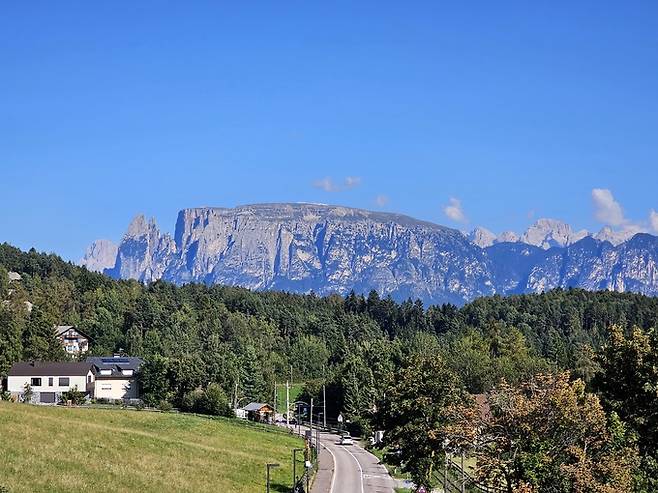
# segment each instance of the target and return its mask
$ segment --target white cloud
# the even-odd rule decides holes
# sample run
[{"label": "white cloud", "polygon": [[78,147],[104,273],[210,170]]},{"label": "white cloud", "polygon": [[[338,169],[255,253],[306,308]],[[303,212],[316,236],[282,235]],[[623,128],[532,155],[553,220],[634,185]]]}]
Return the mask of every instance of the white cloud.
[{"label": "white cloud", "polygon": [[592,189],[592,197],[596,219],[605,225],[610,227],[610,231],[627,240],[637,233],[643,233],[652,230],[658,234],[658,212],[652,209],[650,210],[648,223],[645,221],[635,221],[625,217],[623,211],[621,204],[615,199],[612,193],[609,189]]},{"label": "white cloud", "polygon": [[612,226],[620,226],[626,223],[621,205],[615,199],[612,193],[609,189],[592,189],[592,198],[595,210],[595,216],[597,220],[604,224]]},{"label": "white cloud", "polygon": [[658,233],[658,212],[657,212],[653,209],[651,209],[649,217],[650,225],[654,232]]},{"label": "white cloud", "polygon": [[331,178],[327,177],[320,180],[316,180],[313,184],[314,187],[324,190],[326,192],[334,192],[339,191],[339,187],[335,184]]},{"label": "white cloud", "polygon": [[453,221],[460,223],[467,223],[468,221],[462,207],[461,201],[457,198],[451,197],[449,201],[448,205],[444,206],[443,211],[446,216]]},{"label": "white cloud", "polygon": [[360,185],[361,181],[361,177],[347,176],[344,181],[345,185],[345,188],[350,189]]},{"label": "white cloud", "polygon": [[356,187],[360,185],[361,181],[360,177],[349,176],[344,179],[342,184],[337,183],[336,184],[332,178],[328,177],[313,182],[313,186],[315,187],[331,193],[335,192],[339,192],[351,189]]},{"label": "white cloud", "polygon": [[388,196],[384,195],[378,195],[375,199],[375,203],[378,207],[382,207],[386,206],[389,202],[390,200]]}]

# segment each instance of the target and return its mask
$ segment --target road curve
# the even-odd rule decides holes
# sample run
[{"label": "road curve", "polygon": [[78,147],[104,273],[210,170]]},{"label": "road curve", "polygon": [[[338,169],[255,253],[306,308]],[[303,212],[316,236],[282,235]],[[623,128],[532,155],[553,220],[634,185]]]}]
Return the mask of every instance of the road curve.
[{"label": "road curve", "polygon": [[385,468],[376,457],[357,444],[350,446],[339,445],[339,436],[322,432],[320,440],[322,446],[319,458],[320,467],[310,493],[393,493],[395,484]]}]

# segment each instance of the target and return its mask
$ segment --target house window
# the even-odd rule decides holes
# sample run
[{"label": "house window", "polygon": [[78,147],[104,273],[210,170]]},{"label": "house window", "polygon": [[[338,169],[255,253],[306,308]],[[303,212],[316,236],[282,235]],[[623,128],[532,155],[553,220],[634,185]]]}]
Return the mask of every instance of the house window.
[{"label": "house window", "polygon": [[87,377],[87,383],[91,383],[92,381],[92,377],[93,376],[89,375]]},{"label": "house window", "polygon": [[42,379],[37,377],[33,378],[31,378],[31,386],[41,386],[42,382]]},{"label": "house window", "polygon": [[59,380],[59,386],[68,386],[70,385],[70,381],[69,377],[60,377]]},{"label": "house window", "polygon": [[133,374],[133,370],[131,369],[125,369],[122,371],[123,375],[128,376],[132,376]]},{"label": "house window", "polygon": [[48,380],[48,384],[49,386],[53,386],[54,382],[54,378],[53,377],[49,377]]},{"label": "house window", "polygon": [[112,390],[112,385],[110,384],[105,384],[101,385],[101,390]]},{"label": "house window", "polygon": [[110,369],[101,369],[100,374],[103,375],[110,375],[112,374],[112,370]]}]

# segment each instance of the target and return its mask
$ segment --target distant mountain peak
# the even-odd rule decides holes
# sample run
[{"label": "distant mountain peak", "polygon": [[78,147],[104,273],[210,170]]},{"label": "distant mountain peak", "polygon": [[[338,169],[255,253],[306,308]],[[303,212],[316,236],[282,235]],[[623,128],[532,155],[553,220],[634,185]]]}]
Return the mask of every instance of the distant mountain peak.
[{"label": "distant mountain peak", "polygon": [[605,226],[593,237],[600,241],[606,241],[611,243],[615,246],[619,245],[631,239],[635,235],[642,232],[640,228],[628,228],[619,230],[615,230],[609,226]]},{"label": "distant mountain peak", "polygon": [[557,246],[562,247],[568,246],[580,240],[589,235],[589,232],[585,230],[575,231],[566,223],[560,220],[545,218],[540,218],[524,232],[520,239],[521,242],[547,249]]},{"label": "distant mountain peak", "polygon": [[79,261],[79,265],[86,266],[88,270],[98,272],[103,272],[104,270],[113,268],[117,259],[118,246],[110,240],[104,239],[100,239],[93,242],[86,250],[83,258]]},{"label": "distant mountain peak", "polygon": [[[627,290],[658,296],[658,238],[648,235],[636,235],[632,241],[618,242],[621,237],[628,238],[632,232],[605,228],[594,239],[585,231],[574,231],[566,222],[550,219],[539,219],[520,237],[510,230],[497,236],[481,226],[465,236],[457,230],[398,214],[371,211],[331,205],[286,203],[248,205],[231,208],[208,207],[183,209],[179,212],[174,237],[160,231],[156,223],[140,214],[132,220],[118,248],[110,242],[99,241],[92,245],[81,262],[94,270],[102,270],[113,277],[151,282],[159,278],[179,284],[190,282],[241,286],[257,290],[271,289],[306,293],[312,291],[321,294],[377,291],[397,299],[420,298],[427,303],[463,303],[480,296],[535,292],[561,287],[579,287],[592,290],[602,289]],[[604,238],[614,240],[613,245],[598,240]]]},{"label": "distant mountain peak", "polygon": [[490,246],[494,244],[496,239],[496,235],[489,230],[483,227],[478,226],[470,232],[467,236],[470,241],[481,248],[485,248]]},{"label": "distant mountain peak", "polygon": [[133,217],[129,225],[125,234],[125,237],[130,238],[134,238],[142,236],[146,234],[152,233],[158,230],[157,224],[155,218],[146,219],[145,215],[140,213]]}]

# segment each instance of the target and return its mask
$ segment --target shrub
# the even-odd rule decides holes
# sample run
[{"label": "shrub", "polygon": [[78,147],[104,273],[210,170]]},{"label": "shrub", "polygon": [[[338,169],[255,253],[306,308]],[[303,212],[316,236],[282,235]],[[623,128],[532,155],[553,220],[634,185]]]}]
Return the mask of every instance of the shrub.
[{"label": "shrub", "polygon": [[212,383],[206,388],[201,404],[201,412],[207,414],[218,416],[232,416],[233,414],[228,398],[221,387],[217,383]]},{"label": "shrub", "polygon": [[181,400],[180,405],[181,410],[188,412],[198,412],[202,413],[202,402],[204,398],[204,392],[200,388],[195,390],[191,391],[184,394]]},{"label": "shrub", "polygon": [[63,392],[60,398],[60,402],[63,404],[67,404],[70,401],[72,405],[80,405],[85,403],[87,396],[85,393],[78,390],[76,386],[74,388],[66,392]]},{"label": "shrub", "polygon": [[186,393],[181,400],[180,405],[181,410],[188,412],[192,412],[217,416],[234,416],[228,398],[219,384],[211,383],[205,390],[197,389]]},{"label": "shrub", "polygon": [[166,400],[161,400],[158,405],[158,409],[163,412],[170,412],[173,408],[172,404],[168,401]]}]

